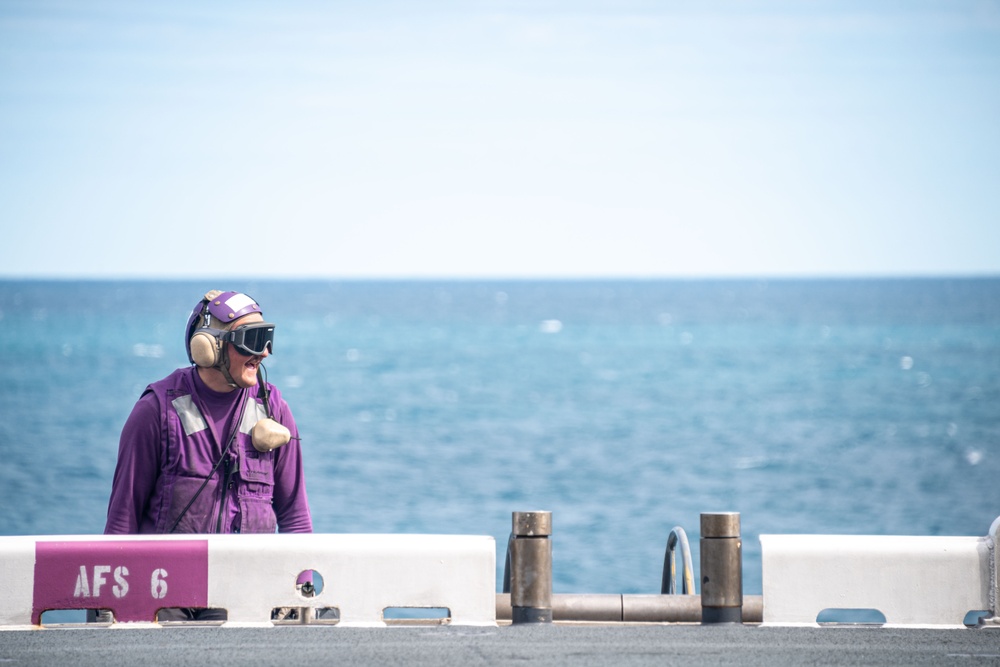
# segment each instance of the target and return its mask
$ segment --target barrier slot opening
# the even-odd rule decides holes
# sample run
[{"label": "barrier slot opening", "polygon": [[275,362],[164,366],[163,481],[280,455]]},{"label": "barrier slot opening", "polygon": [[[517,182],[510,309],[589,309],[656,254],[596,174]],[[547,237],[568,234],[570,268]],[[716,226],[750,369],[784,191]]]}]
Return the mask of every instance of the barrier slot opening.
[{"label": "barrier slot opening", "polygon": [[441,625],[450,623],[451,617],[450,609],[445,607],[385,607],[383,611],[383,621],[389,625]]},{"label": "barrier slot opening", "polygon": [[871,608],[828,608],[823,610],[817,615],[816,622],[822,625],[883,625],[887,622],[885,616],[880,610]]},{"label": "barrier slot opening", "polygon": [[186,624],[195,625],[220,625],[228,620],[228,611],[224,608],[191,608],[176,607],[172,608],[162,608],[157,611],[156,622],[167,625]]},{"label": "barrier slot opening", "polygon": [[110,611],[106,610],[71,609],[51,609],[43,611],[40,617],[40,625],[45,626],[73,626],[87,624],[94,626],[109,626],[115,621]]},{"label": "barrier slot opening", "polygon": [[963,620],[963,624],[968,627],[976,627],[979,625],[980,619],[990,617],[993,613],[989,610],[970,610],[965,616]]}]

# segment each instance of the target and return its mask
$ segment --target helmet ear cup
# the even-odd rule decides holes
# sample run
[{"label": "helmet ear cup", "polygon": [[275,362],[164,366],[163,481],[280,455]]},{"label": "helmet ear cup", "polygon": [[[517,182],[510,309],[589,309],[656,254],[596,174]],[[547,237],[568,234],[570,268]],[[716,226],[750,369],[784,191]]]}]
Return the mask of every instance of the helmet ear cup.
[{"label": "helmet ear cup", "polygon": [[209,368],[216,366],[221,358],[221,353],[222,341],[218,338],[205,330],[195,331],[190,341],[190,351],[192,360],[198,367]]}]

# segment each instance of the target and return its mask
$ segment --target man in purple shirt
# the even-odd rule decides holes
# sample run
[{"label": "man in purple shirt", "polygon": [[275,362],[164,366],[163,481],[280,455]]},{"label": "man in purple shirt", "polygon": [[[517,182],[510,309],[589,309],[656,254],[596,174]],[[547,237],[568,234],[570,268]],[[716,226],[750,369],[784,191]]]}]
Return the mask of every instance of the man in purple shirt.
[{"label": "man in purple shirt", "polygon": [[148,386],[133,409],[122,431],[105,529],[105,534],[185,533],[235,533],[312,532],[297,428],[291,412],[278,389],[263,379],[261,362],[273,352],[273,324],[265,322],[258,303],[243,293],[211,291],[194,308],[185,331],[185,342],[191,366],[176,370],[167,377]]}]

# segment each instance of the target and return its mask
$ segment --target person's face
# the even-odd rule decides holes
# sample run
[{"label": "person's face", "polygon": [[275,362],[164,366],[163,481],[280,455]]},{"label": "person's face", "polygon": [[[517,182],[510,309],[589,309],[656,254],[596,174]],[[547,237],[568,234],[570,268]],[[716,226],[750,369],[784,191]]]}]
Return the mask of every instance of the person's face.
[{"label": "person's face", "polygon": [[[265,350],[263,354],[250,356],[244,354],[233,345],[226,345],[229,358],[229,367],[231,376],[238,386],[242,388],[254,387],[257,383],[257,370],[260,362],[270,354],[269,350]],[[242,325],[263,321],[262,315],[258,313],[251,313],[235,321],[231,328],[235,328]]]}]

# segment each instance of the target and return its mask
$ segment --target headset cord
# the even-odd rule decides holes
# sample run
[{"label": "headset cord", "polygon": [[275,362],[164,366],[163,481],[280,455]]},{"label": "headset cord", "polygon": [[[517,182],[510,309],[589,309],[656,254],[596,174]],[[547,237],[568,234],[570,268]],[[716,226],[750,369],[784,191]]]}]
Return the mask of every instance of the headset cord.
[{"label": "headset cord", "polygon": [[[258,365],[257,378],[258,376],[258,397],[262,397],[265,411],[267,418],[271,419],[281,424],[280,420],[274,420],[270,404],[270,391],[267,382],[266,369],[262,363]],[[302,439],[296,436],[293,436],[289,439],[299,441]]]},{"label": "headset cord", "polygon": [[258,397],[262,397],[266,416],[270,419],[273,418],[269,401],[270,397],[270,392],[267,383],[266,369],[261,362],[257,368],[258,388]]}]

